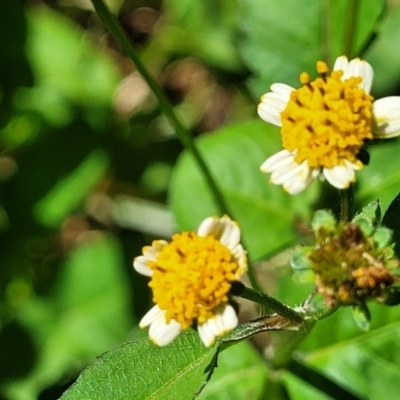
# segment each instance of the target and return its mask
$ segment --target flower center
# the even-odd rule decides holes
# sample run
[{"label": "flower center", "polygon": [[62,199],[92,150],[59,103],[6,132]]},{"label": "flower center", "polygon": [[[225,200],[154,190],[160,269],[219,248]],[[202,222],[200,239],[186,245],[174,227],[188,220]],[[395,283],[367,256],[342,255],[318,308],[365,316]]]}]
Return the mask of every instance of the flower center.
[{"label": "flower center", "polygon": [[310,167],[324,167],[331,168],[336,165],[343,164],[345,160],[357,163],[361,168],[362,164],[356,157],[365,140],[372,138],[371,126],[373,97],[357,86],[362,82],[362,77],[351,77],[342,81],[343,70],[332,71],[331,76],[327,76],[328,68],[324,62],[319,61],[316,66],[320,77],[311,82],[308,74],[304,72],[300,75],[301,88],[292,92],[291,97],[285,109],[281,114],[282,126],[282,139],[283,147],[290,151],[296,151],[295,159],[299,164],[306,160]]},{"label": "flower center", "polygon": [[168,323],[172,318],[180,323],[183,329],[187,329],[196,318],[200,324],[214,316],[213,310],[220,304],[228,302],[228,293],[231,287],[231,282],[237,279],[235,275],[239,268],[238,264],[228,248],[223,245],[212,236],[201,237],[192,232],[185,232],[174,235],[171,242],[163,247],[158,256],[156,261],[148,261],[148,266],[154,271],[149,285],[153,291],[153,301],[162,309],[166,311],[166,319]]}]

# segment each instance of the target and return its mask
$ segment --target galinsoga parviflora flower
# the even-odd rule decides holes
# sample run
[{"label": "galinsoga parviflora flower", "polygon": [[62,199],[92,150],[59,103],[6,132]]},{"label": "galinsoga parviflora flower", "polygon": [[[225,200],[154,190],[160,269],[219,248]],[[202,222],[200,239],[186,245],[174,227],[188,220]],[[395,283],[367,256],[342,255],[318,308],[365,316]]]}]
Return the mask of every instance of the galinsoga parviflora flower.
[{"label": "galinsoga parviflora flower", "polygon": [[135,258],[133,263],[136,271],[151,278],[149,285],[152,290],[154,306],[142,319],[140,323],[141,328],[149,327],[149,337],[156,345],[163,346],[169,344],[182,330],[186,330],[196,321],[199,335],[205,346],[209,346],[214,343],[216,337],[221,336],[235,328],[239,322],[235,309],[230,303],[229,293],[232,282],[236,281],[247,269],[247,260],[246,253],[240,243],[240,227],[226,215],[221,218],[209,217],[203,221],[196,232],[184,232],[173,235],[171,242],[160,240],[153,241],[152,245],[143,248],[143,255]]},{"label": "galinsoga parviflora flower", "polygon": [[332,307],[337,304],[348,305],[364,304],[367,300],[374,299],[384,302],[387,293],[386,289],[392,285],[397,279],[395,273],[399,263],[395,256],[392,243],[392,232],[387,228],[380,226],[374,226],[361,216],[356,218],[351,222],[342,221],[338,222],[328,211],[320,210],[314,215],[313,226],[316,242],[315,246],[300,248],[292,259],[292,266],[296,269],[305,267],[311,269],[315,276],[317,291],[324,296],[328,305]]},{"label": "galinsoga parviflora flower", "polygon": [[355,179],[355,172],[363,167],[363,163],[358,157],[361,149],[366,141],[374,138],[390,138],[400,135],[400,97],[387,97],[375,101],[370,94],[373,78],[373,70],[369,63],[357,58],[349,61],[344,55],[336,59],[332,73],[328,74],[328,68],[325,62],[317,61],[317,71],[321,75],[312,82],[308,74],[304,72],[300,74],[300,81],[303,86],[297,90],[283,83],[276,83],[271,86],[271,91],[262,96],[258,109],[259,116],[267,122],[281,127],[282,143],[284,150],[280,151],[267,159],[260,168],[262,172],[271,173],[271,183],[282,186],[290,194],[296,194],[304,190],[321,173],[331,185],[339,189],[346,189]]}]

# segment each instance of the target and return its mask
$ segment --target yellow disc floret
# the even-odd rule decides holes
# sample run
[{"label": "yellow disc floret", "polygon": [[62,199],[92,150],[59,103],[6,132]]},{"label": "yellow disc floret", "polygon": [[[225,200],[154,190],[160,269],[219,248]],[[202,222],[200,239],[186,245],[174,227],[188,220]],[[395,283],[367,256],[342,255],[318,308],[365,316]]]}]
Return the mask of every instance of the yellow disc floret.
[{"label": "yellow disc floret", "polygon": [[239,266],[230,250],[212,236],[201,237],[192,232],[185,232],[173,235],[171,242],[163,246],[157,257],[157,261],[147,261],[148,266],[153,270],[152,278],[149,284],[153,291],[153,300],[161,309],[166,311],[166,323],[173,319],[180,323],[183,329],[187,329],[195,319],[201,324],[215,315],[213,311],[219,304],[228,302],[228,293],[231,287],[231,282],[235,280]]},{"label": "yellow disc floret", "polygon": [[291,97],[285,109],[281,114],[282,126],[281,130],[283,147],[290,151],[296,151],[295,159],[299,164],[306,160],[310,167],[324,167],[331,168],[336,165],[344,164],[345,160],[356,163],[361,167],[362,163],[356,157],[365,140],[373,138],[371,129],[373,97],[358,86],[362,81],[362,77],[351,77],[342,81],[343,70],[335,70],[327,77],[328,68],[324,62],[318,61],[317,70],[321,76],[311,82],[308,74],[303,72],[300,76],[301,88],[292,92]]}]

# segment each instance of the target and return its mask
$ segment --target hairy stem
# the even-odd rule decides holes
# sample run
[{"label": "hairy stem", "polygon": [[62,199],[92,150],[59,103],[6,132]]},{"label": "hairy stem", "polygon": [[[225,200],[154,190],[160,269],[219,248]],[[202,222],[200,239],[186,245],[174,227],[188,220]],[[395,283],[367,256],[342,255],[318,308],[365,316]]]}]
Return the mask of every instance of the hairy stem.
[{"label": "hairy stem", "polygon": [[340,191],[340,220],[346,221],[350,221],[353,218],[354,214],[354,188],[353,184],[350,184],[349,188],[341,190]]},{"label": "hairy stem", "polygon": [[271,296],[254,289],[249,288],[243,286],[244,289],[238,296],[257,303],[262,305],[266,307],[270,310],[284,317],[288,320],[297,323],[301,323],[303,320],[302,316],[294,310],[288,306]]}]

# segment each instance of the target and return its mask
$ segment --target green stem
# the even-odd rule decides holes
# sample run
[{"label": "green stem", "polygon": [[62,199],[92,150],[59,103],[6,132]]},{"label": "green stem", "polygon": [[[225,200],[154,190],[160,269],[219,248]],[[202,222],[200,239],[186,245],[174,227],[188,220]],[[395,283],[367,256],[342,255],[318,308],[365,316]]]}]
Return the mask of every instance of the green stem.
[{"label": "green stem", "polygon": [[345,221],[349,221],[353,218],[354,212],[354,189],[353,184],[350,184],[349,188],[341,190],[340,191],[340,220]]},{"label": "green stem", "polygon": [[343,49],[343,54],[347,55],[350,59],[353,55],[353,50],[357,21],[357,15],[359,7],[359,0],[348,0],[348,3],[346,15],[347,16],[346,20],[344,36]]},{"label": "green stem", "polygon": [[238,296],[248,300],[250,300],[267,307],[267,308],[276,313],[286,318],[290,321],[297,323],[302,323],[303,319],[297,312],[288,306],[282,303],[278,300],[273,297],[252,288],[244,287],[244,289]]},{"label": "green stem", "polygon": [[280,369],[285,368],[292,358],[294,352],[309,333],[314,325],[311,321],[307,323],[304,323],[301,330],[287,334],[283,341],[280,345],[276,347],[274,354],[272,358],[271,363],[274,369]]},{"label": "green stem", "polygon": [[106,27],[111,33],[124,52],[134,63],[138,71],[143,77],[158,100],[160,108],[164,113],[175,130],[177,136],[183,145],[193,156],[203,174],[212,193],[216,204],[222,214],[229,214],[228,208],[222,194],[217,185],[209,169],[194,143],[193,137],[183,125],[178,118],[175,113],[172,106],[156,81],[151,75],[141,61],[136,51],[118,21],[105,4],[103,0],[92,0],[95,9]]},{"label": "green stem", "polygon": [[287,364],[291,362],[293,353],[299,345],[310,332],[315,323],[331,315],[337,311],[338,307],[328,308],[322,311],[314,312],[314,313],[309,311],[308,306],[303,306],[305,314],[303,318],[303,323],[300,328],[296,334],[287,335],[284,345],[277,347],[273,357],[272,362],[273,366],[277,369],[283,368],[287,366]]}]

